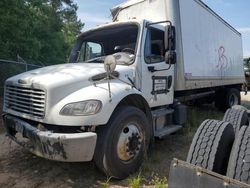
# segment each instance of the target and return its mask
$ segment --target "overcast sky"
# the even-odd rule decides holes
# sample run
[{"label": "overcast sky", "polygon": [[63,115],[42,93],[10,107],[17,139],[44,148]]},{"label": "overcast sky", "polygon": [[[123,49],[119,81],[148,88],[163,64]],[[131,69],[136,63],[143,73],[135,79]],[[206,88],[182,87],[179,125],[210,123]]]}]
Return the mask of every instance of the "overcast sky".
[{"label": "overcast sky", "polygon": [[[250,0],[202,0],[211,8],[235,28],[242,33],[243,43],[244,57],[250,57]],[[88,29],[97,25],[111,21],[110,8],[121,3],[127,1],[125,0],[75,0],[79,7],[78,12],[79,17],[85,24],[84,30]]]}]

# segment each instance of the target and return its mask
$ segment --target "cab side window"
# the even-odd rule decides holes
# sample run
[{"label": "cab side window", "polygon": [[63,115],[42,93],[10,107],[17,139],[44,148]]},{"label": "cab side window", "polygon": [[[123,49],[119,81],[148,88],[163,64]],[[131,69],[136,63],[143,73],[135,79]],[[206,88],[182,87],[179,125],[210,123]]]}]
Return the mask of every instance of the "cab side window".
[{"label": "cab side window", "polygon": [[151,29],[148,29],[146,39],[145,50],[144,55],[146,63],[156,63],[164,61],[165,48],[164,45],[164,31],[153,28],[149,28]]},{"label": "cab side window", "polygon": [[93,42],[83,42],[80,52],[79,61],[82,62],[87,61],[94,58],[99,57],[103,55],[102,50],[103,52],[101,44]]}]

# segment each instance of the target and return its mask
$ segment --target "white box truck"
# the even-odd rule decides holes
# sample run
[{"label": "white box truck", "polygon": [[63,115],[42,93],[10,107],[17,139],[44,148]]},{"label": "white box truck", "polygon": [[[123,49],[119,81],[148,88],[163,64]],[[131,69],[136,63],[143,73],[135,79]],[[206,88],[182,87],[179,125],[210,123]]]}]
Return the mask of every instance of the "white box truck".
[{"label": "white box truck", "polygon": [[241,34],[209,8],[201,0],[131,0],[112,8],[113,22],[92,29],[82,33],[78,37],[67,64],[55,65],[38,69],[9,78],[5,84],[3,117],[8,136],[38,156],[53,160],[73,162],[94,160],[97,166],[104,172],[110,176],[118,178],[124,178],[138,169],[149,146],[155,137],[161,138],[178,130],[185,124],[187,115],[185,106],[180,101],[206,97],[214,101],[219,108],[226,108],[240,103],[240,91],[244,78]]}]

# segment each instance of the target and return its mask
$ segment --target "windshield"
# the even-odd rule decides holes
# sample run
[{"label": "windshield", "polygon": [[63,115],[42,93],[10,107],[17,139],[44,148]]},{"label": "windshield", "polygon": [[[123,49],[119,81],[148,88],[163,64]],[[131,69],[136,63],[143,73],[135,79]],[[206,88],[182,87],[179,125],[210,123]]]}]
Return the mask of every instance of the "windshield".
[{"label": "windshield", "polygon": [[119,25],[110,26],[92,31],[87,31],[89,32],[84,33],[79,37],[75,46],[71,53],[70,59],[70,63],[82,62],[87,63],[93,62],[98,63],[103,63],[106,56],[113,54],[116,59],[118,64],[130,64],[134,61],[135,55],[137,38],[138,34],[138,26],[135,24],[122,24],[124,25],[119,24]]}]

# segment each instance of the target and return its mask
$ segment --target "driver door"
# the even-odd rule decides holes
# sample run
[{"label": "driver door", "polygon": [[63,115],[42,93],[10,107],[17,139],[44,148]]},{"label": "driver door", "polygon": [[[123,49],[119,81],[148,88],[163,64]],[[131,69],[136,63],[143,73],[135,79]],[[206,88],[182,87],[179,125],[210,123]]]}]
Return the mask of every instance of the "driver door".
[{"label": "driver door", "polygon": [[163,25],[151,25],[153,26],[145,27],[143,35],[144,47],[141,52],[142,56],[144,60],[142,63],[142,90],[144,94],[146,99],[151,107],[153,107],[171,104],[173,103],[174,74],[174,65],[171,66],[165,62],[165,58],[164,33],[165,29]]}]

